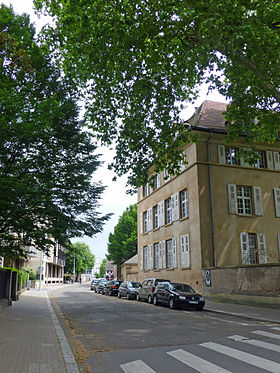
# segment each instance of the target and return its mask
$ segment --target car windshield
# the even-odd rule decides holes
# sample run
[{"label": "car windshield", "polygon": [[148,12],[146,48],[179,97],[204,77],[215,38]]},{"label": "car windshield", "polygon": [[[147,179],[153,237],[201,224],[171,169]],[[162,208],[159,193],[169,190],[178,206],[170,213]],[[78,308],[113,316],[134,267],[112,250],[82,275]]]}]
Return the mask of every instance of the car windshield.
[{"label": "car windshield", "polygon": [[161,282],[171,282],[169,280],[163,279],[159,279],[155,280],[155,285],[156,285]]},{"label": "car windshield", "polygon": [[140,283],[136,282],[132,282],[127,285],[130,287],[135,288],[139,288]]},{"label": "car windshield", "polygon": [[174,283],[170,284],[170,286],[171,290],[180,291],[184,292],[195,293],[195,291],[190,285],[178,283]]},{"label": "car windshield", "polygon": [[115,281],[114,284],[117,285],[121,283],[119,281]]}]

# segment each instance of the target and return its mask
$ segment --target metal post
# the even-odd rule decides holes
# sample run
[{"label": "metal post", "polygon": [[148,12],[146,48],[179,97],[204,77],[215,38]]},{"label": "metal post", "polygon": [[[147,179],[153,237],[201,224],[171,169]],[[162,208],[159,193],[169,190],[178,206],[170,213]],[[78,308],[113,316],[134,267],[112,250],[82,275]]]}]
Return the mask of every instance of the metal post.
[{"label": "metal post", "polygon": [[40,252],[40,261],[39,276],[39,290],[41,290],[42,274],[42,249]]},{"label": "metal post", "polygon": [[73,273],[73,278],[74,276],[73,280],[74,284],[75,282],[75,250],[74,253],[74,260]]}]

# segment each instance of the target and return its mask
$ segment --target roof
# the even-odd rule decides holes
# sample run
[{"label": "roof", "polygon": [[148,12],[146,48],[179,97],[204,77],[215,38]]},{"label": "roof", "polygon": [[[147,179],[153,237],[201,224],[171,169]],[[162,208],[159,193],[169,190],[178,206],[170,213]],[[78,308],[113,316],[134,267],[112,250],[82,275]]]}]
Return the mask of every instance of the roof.
[{"label": "roof", "polygon": [[214,101],[206,100],[202,104],[196,111],[187,121],[187,123],[194,127],[217,130],[223,130],[223,131],[227,130],[227,124],[224,117],[223,113],[226,111],[228,104]]},{"label": "roof", "polygon": [[138,264],[138,254],[135,255],[123,263],[124,264]]},{"label": "roof", "polygon": [[114,266],[108,259],[106,262],[105,270],[108,271],[113,271],[114,270]]}]

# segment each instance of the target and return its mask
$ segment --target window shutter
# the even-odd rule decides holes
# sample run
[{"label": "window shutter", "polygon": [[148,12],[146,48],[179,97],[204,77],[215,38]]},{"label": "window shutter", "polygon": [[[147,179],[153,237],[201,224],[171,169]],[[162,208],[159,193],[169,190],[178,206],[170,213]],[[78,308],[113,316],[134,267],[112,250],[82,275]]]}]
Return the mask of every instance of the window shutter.
[{"label": "window shutter", "polygon": [[228,198],[229,210],[229,214],[236,214],[236,185],[234,184],[228,184]]},{"label": "window shutter", "polygon": [[153,253],[153,244],[150,244],[149,247],[149,269],[153,269],[153,258],[154,260]]},{"label": "window shutter", "polygon": [[159,269],[162,269],[162,242],[159,242],[158,246],[159,244]]},{"label": "window shutter", "polygon": [[271,151],[266,151],[266,155],[267,167],[269,169],[274,169],[273,154],[273,152]]},{"label": "window shutter", "polygon": [[172,238],[172,249],[173,263],[173,267],[176,268],[177,268],[177,240],[176,238]]},{"label": "window shutter", "polygon": [[139,200],[142,200],[143,198],[143,187],[142,186],[138,189],[139,193]]},{"label": "window shutter", "polygon": [[142,272],[143,270],[143,247],[140,247],[140,268]]},{"label": "window shutter", "polygon": [[259,263],[262,264],[267,263],[267,257],[266,244],[265,235],[261,233],[258,233],[257,235],[258,249],[259,259]]},{"label": "window shutter", "polygon": [[257,216],[263,216],[262,202],[261,187],[257,186],[254,186],[253,188],[254,196],[255,214]]},{"label": "window shutter", "polygon": [[161,249],[162,253],[162,268],[166,268],[166,252],[165,241],[162,241],[162,251]]},{"label": "window shutter", "polygon": [[177,193],[173,195],[171,197],[172,215],[172,221],[175,221],[179,219],[179,193]]},{"label": "window shutter", "polygon": [[280,152],[273,152],[274,164],[275,171],[276,170],[280,170]]},{"label": "window shutter", "polygon": [[276,217],[280,217],[280,188],[274,188],[274,193],[275,205]]},{"label": "window shutter", "polygon": [[248,233],[244,232],[243,232],[241,232],[240,235],[241,252],[242,260],[242,264],[250,264],[249,244]]},{"label": "window shutter", "polygon": [[153,229],[153,209],[151,208],[149,208],[147,214],[148,212],[148,231],[154,230]]},{"label": "window shutter", "polygon": [[279,262],[280,260],[280,234],[277,235],[278,239],[278,248],[279,258]]},{"label": "window shutter", "polygon": [[143,233],[143,214],[144,213],[140,212],[139,217],[139,229],[141,236]]},{"label": "window shutter", "polygon": [[164,205],[165,207],[164,201],[162,201],[158,204],[160,205],[159,211],[160,217],[160,227],[165,225],[165,209]]},{"label": "window shutter", "polygon": [[185,251],[186,263],[186,267],[190,267],[190,247],[189,238],[189,234],[186,234],[185,237]]},{"label": "window shutter", "polygon": [[158,174],[156,175],[157,181],[157,188],[161,187],[160,186],[160,174]]},{"label": "window shutter", "polygon": [[224,164],[226,163],[225,148],[225,146],[224,145],[220,145],[219,143],[218,148],[218,162]]},{"label": "window shutter", "polygon": [[180,238],[180,242],[181,248],[180,246],[181,252],[181,267],[185,267],[186,265],[186,254],[185,256],[186,249],[185,240],[185,236],[181,236]]}]

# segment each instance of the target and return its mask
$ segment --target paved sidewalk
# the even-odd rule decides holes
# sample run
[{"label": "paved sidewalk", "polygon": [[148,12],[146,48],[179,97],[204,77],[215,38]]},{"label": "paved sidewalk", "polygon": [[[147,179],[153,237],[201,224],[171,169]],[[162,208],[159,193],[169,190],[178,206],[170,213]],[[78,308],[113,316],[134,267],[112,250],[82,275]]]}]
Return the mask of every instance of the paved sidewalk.
[{"label": "paved sidewalk", "polygon": [[259,307],[243,305],[240,304],[230,303],[213,302],[213,301],[206,300],[205,309],[207,311],[234,316],[250,320],[263,321],[265,322],[278,323],[280,324],[280,309],[275,309]]},{"label": "paved sidewalk", "polygon": [[77,373],[79,372],[71,351],[48,298],[46,291],[43,288],[41,291],[33,289],[24,292],[19,301],[13,303],[12,307],[8,307],[0,312],[0,373]]}]

